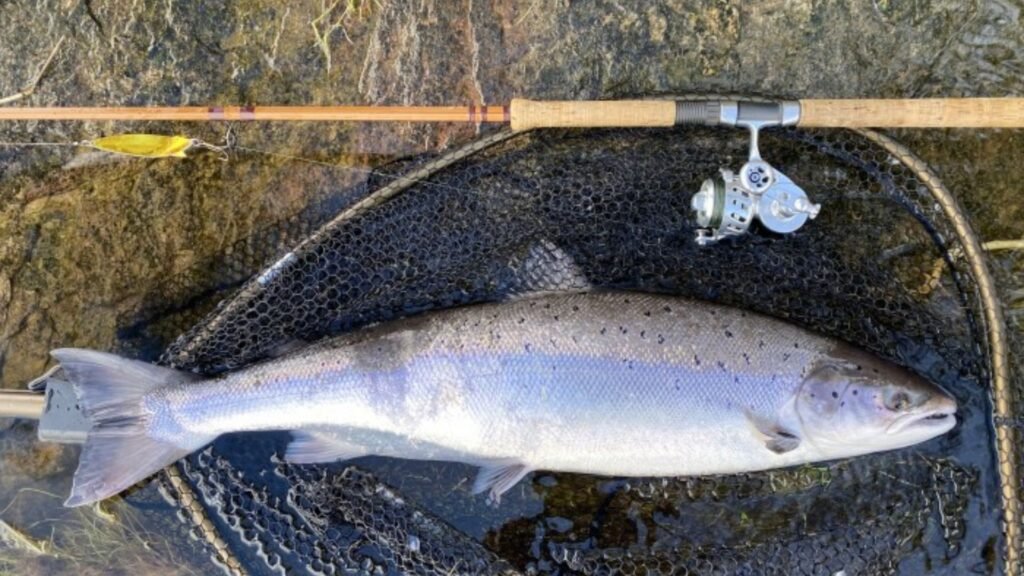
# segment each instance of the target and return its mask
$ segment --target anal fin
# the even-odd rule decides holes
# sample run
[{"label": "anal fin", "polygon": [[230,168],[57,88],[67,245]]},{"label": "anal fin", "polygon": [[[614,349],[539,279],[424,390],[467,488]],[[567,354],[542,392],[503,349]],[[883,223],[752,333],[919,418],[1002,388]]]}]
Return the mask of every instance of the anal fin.
[{"label": "anal fin", "polygon": [[323,432],[315,432],[300,430],[292,430],[293,439],[287,447],[284,458],[289,462],[299,464],[322,463],[346,460],[367,455],[369,451],[364,447],[350,442],[344,438],[334,434]]},{"label": "anal fin", "polygon": [[500,460],[482,466],[474,483],[472,494],[488,493],[488,502],[496,506],[500,503],[501,496],[509,490],[531,471],[529,467],[516,460]]}]

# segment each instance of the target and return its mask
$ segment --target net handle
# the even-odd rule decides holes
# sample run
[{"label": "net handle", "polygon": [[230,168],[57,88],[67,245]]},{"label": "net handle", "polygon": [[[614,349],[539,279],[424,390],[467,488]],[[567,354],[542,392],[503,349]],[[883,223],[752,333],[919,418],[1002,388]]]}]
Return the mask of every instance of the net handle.
[{"label": "net handle", "polygon": [[0,390],[0,418],[18,418],[38,420],[41,417],[45,407],[45,398],[43,394],[33,392],[17,390]]}]

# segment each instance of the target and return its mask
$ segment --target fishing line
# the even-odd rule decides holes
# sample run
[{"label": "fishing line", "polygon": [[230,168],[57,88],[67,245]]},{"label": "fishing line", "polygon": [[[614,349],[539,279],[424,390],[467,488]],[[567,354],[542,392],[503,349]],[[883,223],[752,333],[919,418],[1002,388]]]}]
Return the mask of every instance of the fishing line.
[{"label": "fishing line", "polygon": [[[399,182],[410,178],[406,175],[397,175],[370,168],[344,165],[317,160],[300,156],[271,151],[234,143],[224,148],[254,153],[311,164],[334,169],[339,169],[371,176],[375,176],[393,182]],[[508,196],[476,188],[464,187],[435,182],[425,179],[419,179],[415,184],[433,190],[453,192],[461,192],[504,201],[509,199]],[[634,229],[661,234],[671,233],[673,229],[669,227],[655,227],[638,222],[619,219],[609,216],[604,216],[603,221],[612,224],[617,224]],[[548,211],[555,214],[575,216],[581,212],[550,207]],[[679,212],[673,212],[674,216],[683,219]]]},{"label": "fishing line", "polygon": [[[373,169],[325,162],[298,155],[282,153],[239,144],[233,130],[229,124],[222,145],[215,145],[196,138],[148,134],[123,134],[73,142],[18,143],[14,142],[4,142],[0,144],[13,147],[23,146],[86,147],[125,156],[148,158],[187,157],[186,152],[203,149],[219,153],[224,161],[229,161],[229,150],[238,150],[335,169],[340,169],[368,176],[376,176],[392,183],[408,181],[433,190],[461,192],[504,201],[507,196],[467,187],[462,187],[428,181],[432,174],[419,176],[415,174],[396,175]],[[603,221],[609,224],[617,224],[631,229],[651,232],[661,235],[672,233],[676,226],[655,226],[635,221],[629,221],[609,215],[602,215]],[[562,215],[579,215],[578,211],[547,206],[550,213]],[[677,210],[669,217],[676,221],[686,220]],[[547,156],[570,154],[547,149]]]},{"label": "fishing line", "polygon": [[[340,169],[370,177],[378,177],[393,183],[412,179],[412,176],[403,174],[397,175],[369,168],[326,162],[303,156],[278,152],[240,144],[230,127],[225,135],[224,144],[216,145],[197,138],[149,134],[118,134],[95,139],[67,142],[0,142],[0,146],[13,147],[84,147],[122,156],[153,159],[174,157],[186,158],[189,151],[206,150],[220,154],[222,161],[229,162],[229,152],[235,150],[252,153],[334,169]],[[429,181],[429,175],[411,182],[432,190],[467,193],[503,201],[510,199],[504,195],[473,188]],[[673,228],[665,226],[659,227],[604,215],[602,220],[609,224],[615,224],[660,235],[672,233]],[[560,215],[579,215],[578,211],[548,207],[549,212]],[[677,211],[672,215],[679,220],[684,219]]]},{"label": "fishing line", "polygon": [[82,145],[78,142],[18,142],[0,141],[0,147],[79,147]]}]

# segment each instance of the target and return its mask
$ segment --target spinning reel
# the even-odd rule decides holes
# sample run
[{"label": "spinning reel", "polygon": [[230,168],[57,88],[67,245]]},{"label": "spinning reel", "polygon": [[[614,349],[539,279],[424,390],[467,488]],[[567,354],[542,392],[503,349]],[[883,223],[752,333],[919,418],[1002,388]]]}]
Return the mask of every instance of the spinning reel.
[{"label": "spinning reel", "polygon": [[767,103],[724,101],[711,101],[697,103],[689,102],[678,109],[679,123],[697,123],[745,127],[750,130],[751,140],[748,160],[737,173],[723,168],[718,176],[707,179],[690,201],[700,227],[696,240],[699,244],[706,245],[728,237],[741,235],[747,232],[752,223],[757,219],[768,230],[782,234],[792,233],[817,216],[821,205],[812,203],[805,192],[784,174],[762,159],[758,147],[759,132],[763,127],[793,125],[798,121],[800,112],[799,104],[795,102]]}]

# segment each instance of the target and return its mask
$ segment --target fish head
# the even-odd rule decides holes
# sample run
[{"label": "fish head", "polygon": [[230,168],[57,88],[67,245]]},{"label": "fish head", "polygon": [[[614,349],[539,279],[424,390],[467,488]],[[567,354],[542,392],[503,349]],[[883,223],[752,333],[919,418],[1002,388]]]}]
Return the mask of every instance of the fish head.
[{"label": "fish head", "polygon": [[796,397],[795,410],[804,437],[829,457],[847,457],[910,446],[946,433],[956,425],[957,402],[933,384],[905,369],[847,345],[839,345],[827,357],[812,368],[804,380]]}]

